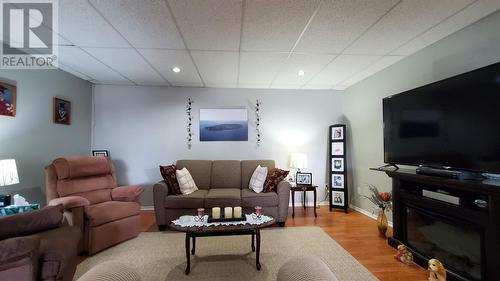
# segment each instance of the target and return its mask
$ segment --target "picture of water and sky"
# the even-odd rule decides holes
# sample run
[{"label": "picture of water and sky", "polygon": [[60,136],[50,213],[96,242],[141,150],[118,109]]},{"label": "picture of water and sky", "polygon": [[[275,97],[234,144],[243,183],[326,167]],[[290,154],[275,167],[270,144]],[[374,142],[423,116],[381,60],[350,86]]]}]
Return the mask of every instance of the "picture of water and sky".
[{"label": "picture of water and sky", "polygon": [[248,114],[247,109],[243,109],[200,109],[200,127],[200,141],[248,141]]}]

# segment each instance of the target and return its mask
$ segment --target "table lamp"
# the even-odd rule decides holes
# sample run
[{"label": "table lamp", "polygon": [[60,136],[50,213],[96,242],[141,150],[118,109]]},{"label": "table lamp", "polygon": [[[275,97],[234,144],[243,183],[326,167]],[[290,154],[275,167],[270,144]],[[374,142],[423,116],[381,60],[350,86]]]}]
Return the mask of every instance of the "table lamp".
[{"label": "table lamp", "polygon": [[298,169],[297,170],[296,174],[301,172],[299,170],[307,168],[307,157],[305,153],[292,153],[290,156],[290,165],[289,163],[290,168],[294,169]]},{"label": "table lamp", "polygon": [[[16,184],[20,183],[19,182],[18,174],[15,160],[13,159],[3,159],[5,160],[0,160],[0,186],[6,186]],[[4,207],[10,205],[10,195],[0,195],[0,207]]]}]

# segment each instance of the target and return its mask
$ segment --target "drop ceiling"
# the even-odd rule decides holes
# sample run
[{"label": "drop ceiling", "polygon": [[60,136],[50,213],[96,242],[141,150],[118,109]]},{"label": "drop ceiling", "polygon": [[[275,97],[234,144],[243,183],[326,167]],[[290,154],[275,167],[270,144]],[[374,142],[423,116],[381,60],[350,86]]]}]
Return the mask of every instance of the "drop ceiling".
[{"label": "drop ceiling", "polygon": [[[407,56],[459,30],[500,9],[500,0],[287,0],[59,0],[59,50],[60,68],[95,84],[161,85],[169,86],[297,89],[344,89],[376,73]],[[182,70],[178,73],[171,71],[176,66]],[[298,75],[299,70],[305,71],[303,76]]]}]

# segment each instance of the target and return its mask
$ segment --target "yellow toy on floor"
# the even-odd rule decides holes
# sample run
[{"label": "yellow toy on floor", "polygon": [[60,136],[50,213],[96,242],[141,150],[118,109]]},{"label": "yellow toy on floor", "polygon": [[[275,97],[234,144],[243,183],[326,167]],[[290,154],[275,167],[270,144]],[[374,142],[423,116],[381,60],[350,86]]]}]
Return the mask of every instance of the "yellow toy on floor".
[{"label": "yellow toy on floor", "polygon": [[443,265],[439,260],[435,259],[430,259],[428,263],[429,279],[427,280],[432,281],[446,281],[446,270]]}]

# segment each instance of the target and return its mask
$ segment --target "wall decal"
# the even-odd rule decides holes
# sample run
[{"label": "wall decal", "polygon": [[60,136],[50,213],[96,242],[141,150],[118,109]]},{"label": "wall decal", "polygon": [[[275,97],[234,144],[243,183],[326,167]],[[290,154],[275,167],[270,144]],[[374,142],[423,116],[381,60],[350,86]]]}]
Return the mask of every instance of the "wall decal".
[{"label": "wall decal", "polygon": [[200,141],[248,141],[248,112],[246,108],[236,108],[232,109],[200,109]]},{"label": "wall decal", "polygon": [[260,146],[261,140],[260,124],[261,120],[260,113],[261,102],[258,98],[256,101],[255,113],[256,123],[256,142],[257,146]]},{"label": "wall decal", "polygon": [[187,119],[187,145],[188,149],[191,149],[192,143],[192,138],[193,134],[191,129],[192,125],[192,112],[191,114],[192,108],[192,104],[195,102],[189,98],[188,97],[188,102],[186,107]]}]

